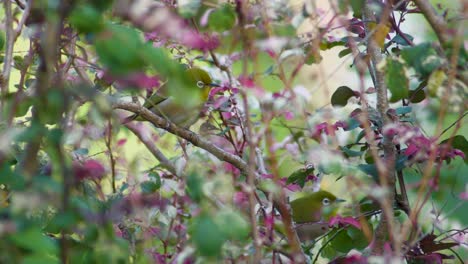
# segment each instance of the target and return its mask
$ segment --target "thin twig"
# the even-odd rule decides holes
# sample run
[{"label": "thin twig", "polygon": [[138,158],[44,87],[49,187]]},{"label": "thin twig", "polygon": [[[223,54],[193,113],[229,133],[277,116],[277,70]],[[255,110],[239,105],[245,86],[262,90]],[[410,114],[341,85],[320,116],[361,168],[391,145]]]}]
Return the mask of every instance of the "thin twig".
[{"label": "thin twig", "polygon": [[439,135],[438,138],[440,138],[440,137],[454,126],[458,124],[467,114],[468,116],[468,112],[464,112],[466,113],[462,113],[464,114],[462,115],[449,126],[442,131]]},{"label": "thin twig", "polygon": [[9,82],[12,65],[13,58],[14,38],[13,21],[13,17],[11,5],[11,1],[7,0],[3,1],[4,5],[5,13],[6,40],[6,46],[3,65],[3,71],[0,77],[1,97],[0,104],[0,109],[2,109],[5,102],[6,96],[8,92],[9,86]]},{"label": "thin twig", "polygon": [[135,125],[131,123],[124,124],[131,132],[135,134],[138,138],[146,147],[160,163],[161,165],[174,175],[177,176],[177,171],[175,167],[156,146],[155,147],[154,141],[147,137],[145,137]]},{"label": "thin twig", "polygon": [[[381,202],[384,213],[379,226],[376,231],[376,243],[373,249],[374,253],[382,253],[384,244],[387,240],[387,235],[390,235],[391,240],[396,244],[394,249],[397,253],[400,252],[398,240],[393,234],[393,211],[392,204],[395,198],[394,188],[395,184],[395,148],[391,138],[384,137],[383,141],[384,163],[380,162],[376,163],[379,176],[380,184],[384,189],[391,190]],[[367,52],[370,57],[370,62],[374,71],[375,76],[375,87],[377,91],[377,110],[382,120],[383,126],[392,123],[387,113],[389,107],[387,93],[387,87],[384,78],[384,72],[377,67],[383,59],[381,49],[373,36],[368,38],[367,45]],[[363,18],[367,20],[372,20],[377,21],[371,9],[371,4],[368,0],[364,7],[363,14]],[[377,28],[384,25],[388,18],[392,8],[387,3],[380,18],[380,24],[377,24]],[[373,30],[370,27],[369,23],[365,23],[366,35]]]}]

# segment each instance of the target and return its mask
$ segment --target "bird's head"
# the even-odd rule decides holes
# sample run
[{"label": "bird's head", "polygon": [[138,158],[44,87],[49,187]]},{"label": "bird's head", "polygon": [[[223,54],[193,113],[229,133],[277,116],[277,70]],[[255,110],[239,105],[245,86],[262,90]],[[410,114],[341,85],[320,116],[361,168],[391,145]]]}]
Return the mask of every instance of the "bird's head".
[{"label": "bird's head", "polygon": [[312,222],[316,222],[326,220],[332,216],[336,214],[337,208],[338,210],[337,204],[344,201],[344,200],[338,198],[330,192],[322,190],[313,193],[307,194],[300,198],[294,200],[290,203],[292,208],[293,218],[296,223]]},{"label": "bird's head", "polygon": [[208,72],[200,68],[196,67],[192,67],[192,68],[187,69],[187,73],[190,80],[194,82],[199,89],[201,89],[201,100],[206,101],[209,95],[211,88],[215,86],[219,86],[213,82],[211,77],[208,73]]}]

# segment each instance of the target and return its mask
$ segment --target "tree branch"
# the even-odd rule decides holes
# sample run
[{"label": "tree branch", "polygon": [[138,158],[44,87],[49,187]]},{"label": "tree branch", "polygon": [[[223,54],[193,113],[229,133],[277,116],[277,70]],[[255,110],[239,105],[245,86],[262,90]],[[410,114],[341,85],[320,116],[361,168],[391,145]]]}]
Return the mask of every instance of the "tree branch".
[{"label": "tree branch", "polygon": [[133,133],[137,136],[137,137],[147,148],[160,163],[163,167],[167,169],[168,171],[177,176],[177,171],[175,167],[155,145],[153,141],[149,138],[144,136],[143,135],[135,125],[131,123],[125,124],[125,128],[126,127]]},{"label": "tree branch", "polygon": [[446,33],[448,32],[448,28],[446,22],[438,15],[437,14],[431,4],[426,0],[413,0],[413,1],[422,13],[431,26],[435,33],[441,44],[442,45],[446,44],[449,40],[449,38]]},{"label": "tree branch", "polygon": [[14,36],[13,23],[13,17],[11,5],[11,1],[4,1],[5,15],[6,39],[6,46],[4,60],[3,70],[0,81],[1,92],[0,109],[3,108],[5,97],[8,92],[10,75],[13,57]]},{"label": "tree branch", "polygon": [[204,139],[197,134],[189,130],[181,128],[163,118],[158,116],[147,109],[138,104],[130,102],[116,102],[111,106],[115,109],[121,109],[129,111],[140,114],[143,118],[147,120],[157,127],[165,130],[188,141],[194,145],[203,149],[207,151],[222,161],[225,161],[233,165],[244,173],[247,173],[248,170],[248,166],[246,162],[237,156],[229,153],[223,150],[215,145]]},{"label": "tree branch", "polygon": [[[395,238],[392,233],[393,221],[393,203],[395,199],[395,194],[394,189],[396,181],[394,164],[396,155],[395,148],[391,138],[384,137],[382,142],[384,155],[383,159],[379,159],[376,163],[379,175],[380,184],[385,190],[389,190],[385,198],[381,202],[383,212],[383,216],[375,234],[375,243],[373,249],[373,254],[379,254],[383,253],[384,244],[388,241],[387,235],[395,243]],[[370,57],[370,62],[374,71],[375,87],[377,91],[377,105],[376,107],[383,122],[382,127],[392,122],[387,113],[389,106],[387,94],[387,88],[384,77],[384,72],[378,66],[383,59],[380,47],[373,36],[368,36],[367,45],[367,52]],[[378,22],[371,8],[371,4],[368,0],[364,7],[363,16],[363,20]],[[387,2],[380,18],[380,24],[376,24],[378,29],[379,26],[384,26],[388,19],[391,9]],[[371,34],[372,29],[368,23],[364,23],[366,32],[366,35]],[[399,252],[398,245],[394,249]]]}]

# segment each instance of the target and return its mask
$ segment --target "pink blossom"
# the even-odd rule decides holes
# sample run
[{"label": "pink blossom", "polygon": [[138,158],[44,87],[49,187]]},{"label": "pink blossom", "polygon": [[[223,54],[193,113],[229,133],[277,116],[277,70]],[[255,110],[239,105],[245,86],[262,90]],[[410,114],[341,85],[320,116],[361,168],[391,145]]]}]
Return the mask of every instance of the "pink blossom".
[{"label": "pink blossom", "polygon": [[117,146],[122,147],[127,141],[127,139],[121,139],[117,141]]},{"label": "pink blossom", "polygon": [[266,49],[265,51],[271,58],[275,58],[277,56],[275,52],[271,49]]},{"label": "pink blossom", "polygon": [[233,196],[233,203],[239,207],[243,207],[247,206],[249,201],[247,193],[239,191],[240,192],[235,192]]},{"label": "pink blossom", "polygon": [[274,226],[275,219],[273,215],[271,214],[267,214],[264,221],[265,221],[265,225],[267,229],[271,230]]},{"label": "pink blossom", "polygon": [[104,177],[105,173],[105,169],[100,162],[99,162],[95,160],[88,160],[83,163],[82,164],[77,161],[76,160],[73,164],[73,170],[76,180],[81,181],[88,179],[95,180],[100,180]]},{"label": "pink blossom", "polygon": [[361,229],[361,225],[360,225],[359,221],[352,217],[342,217],[339,215],[335,215],[337,216],[333,216],[329,221],[329,226],[343,226],[350,225],[358,229]]},{"label": "pink blossom", "polygon": [[135,72],[128,74],[124,76],[115,76],[106,71],[101,71],[95,76],[97,77],[109,85],[115,83],[117,88],[138,88],[142,89],[151,90],[152,88],[160,86],[160,79],[157,75],[150,76],[143,72]]},{"label": "pink blossom", "polygon": [[289,179],[285,177],[285,178],[280,179],[279,182],[280,186],[292,192],[300,191],[301,189],[301,188],[298,184],[292,183],[294,184],[287,184],[287,179]]},{"label": "pink blossom", "polygon": [[[220,42],[216,36],[212,35],[211,36],[203,33],[199,33],[196,29],[191,28],[187,21],[176,15],[167,8],[160,7],[153,10],[151,17],[145,18],[133,18],[138,24],[142,24],[146,31],[145,38],[149,41],[168,39],[188,47],[205,51],[208,50],[212,50],[218,47]],[[157,19],[153,18],[157,17]]]},{"label": "pink blossom", "polygon": [[224,168],[226,172],[231,173],[236,176],[240,175],[240,170],[231,164],[226,162],[224,164]]},{"label": "pink blossom", "polygon": [[463,200],[468,200],[468,192],[463,192],[459,194],[459,198]]},{"label": "pink blossom", "polygon": [[315,126],[311,137],[318,141],[320,141],[320,137],[322,133],[325,133],[327,135],[333,134],[333,132],[336,128],[333,127],[335,126],[330,126],[326,121]]},{"label": "pink blossom", "polygon": [[113,229],[116,236],[121,238],[123,237],[123,233],[122,230],[117,226],[119,225],[113,225]]},{"label": "pink blossom", "polygon": [[365,34],[364,23],[360,20],[356,18],[353,18],[349,20],[349,23],[348,30],[353,33],[357,34],[360,38],[364,38],[365,36]]},{"label": "pink blossom", "polygon": [[253,78],[245,76],[240,76],[239,78],[239,82],[244,86],[248,88],[253,88],[255,87],[255,83],[253,79]]},{"label": "pink blossom", "polygon": [[294,142],[295,143],[289,143],[285,144],[285,148],[291,155],[296,156],[300,154],[299,148],[298,144]]},{"label": "pink blossom", "polygon": [[286,120],[290,120],[294,119],[294,113],[291,112],[291,111],[287,111],[283,113],[284,116]]},{"label": "pink blossom", "polygon": [[339,129],[337,128],[341,128],[345,129],[349,126],[348,125],[346,122],[342,121],[337,121],[333,126],[334,129],[337,130]]}]

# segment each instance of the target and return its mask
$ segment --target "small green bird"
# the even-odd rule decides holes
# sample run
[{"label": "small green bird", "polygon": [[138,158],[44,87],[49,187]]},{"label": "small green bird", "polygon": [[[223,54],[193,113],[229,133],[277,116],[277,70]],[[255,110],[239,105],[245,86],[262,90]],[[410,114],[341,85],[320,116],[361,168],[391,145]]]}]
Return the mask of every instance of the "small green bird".
[{"label": "small green bird", "polygon": [[[194,67],[186,70],[187,76],[190,82],[193,82],[193,87],[199,89],[198,91],[190,92],[189,96],[195,96],[196,98],[183,98],[188,94],[173,94],[173,96],[165,96],[164,93],[171,93],[171,91],[164,91],[172,88],[171,85],[171,80],[148,98],[146,100],[143,106],[157,115],[166,119],[180,127],[188,128],[195,123],[199,119],[201,110],[208,98],[211,88],[218,85],[213,83],[209,74],[204,70],[198,67]],[[127,117],[123,123],[126,123],[134,120],[139,121],[148,121],[138,114],[134,114],[134,115]],[[174,98],[174,96],[180,96],[180,98]]]},{"label": "small green bird", "polygon": [[306,196],[291,201],[290,204],[292,211],[292,215],[293,219],[296,224],[296,231],[301,241],[305,241],[314,239],[319,236],[326,233],[329,229],[328,224],[328,220],[337,213],[338,209],[337,204],[344,201],[344,200],[338,198],[331,193],[320,189],[319,191],[305,195]]}]

